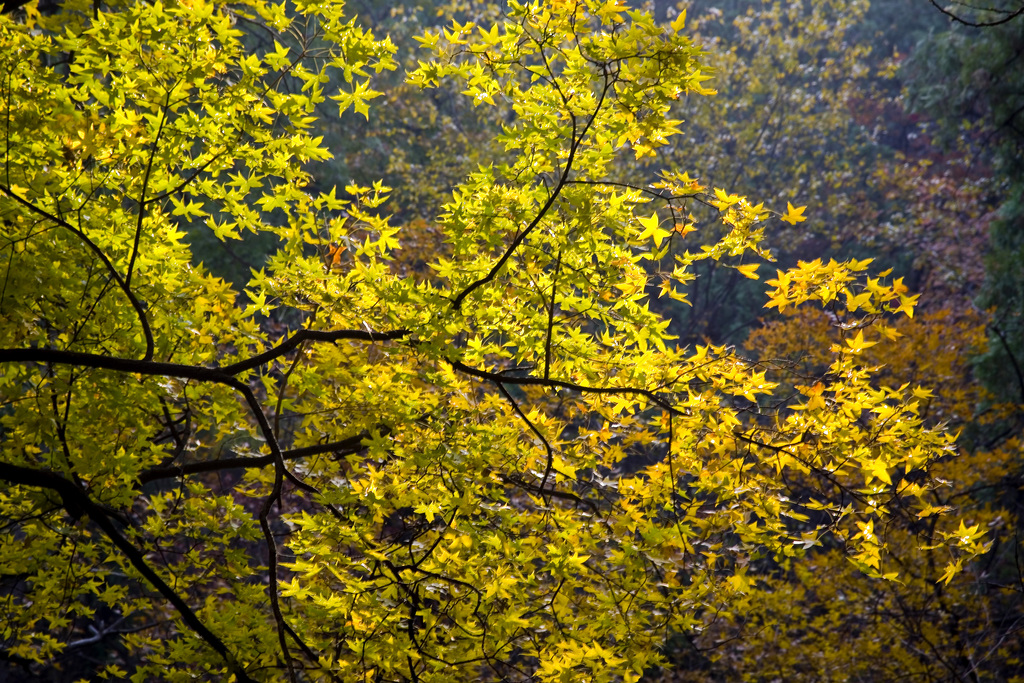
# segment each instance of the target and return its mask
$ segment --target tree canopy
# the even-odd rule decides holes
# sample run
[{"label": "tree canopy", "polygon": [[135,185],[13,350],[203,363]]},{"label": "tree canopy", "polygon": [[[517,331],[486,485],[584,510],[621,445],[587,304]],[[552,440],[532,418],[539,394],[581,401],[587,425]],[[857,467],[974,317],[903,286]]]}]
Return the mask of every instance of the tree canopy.
[{"label": "tree canopy", "polygon": [[[768,594],[758,589],[833,557],[856,580],[895,586],[924,581],[903,555],[918,544],[914,524],[933,523],[925,557],[946,585],[989,548],[986,526],[937,502],[957,436],[929,414],[937,395],[898,368],[884,372],[876,354],[898,347],[918,299],[892,271],[875,272],[869,259],[809,258],[770,274],[766,229],[800,224],[815,210],[773,185],[767,207],[715,178],[702,182],[701,158],[677,165],[687,126],[678,109],[713,94],[711,58],[681,12],[665,23],[622,3],[584,0],[459,7],[454,21],[420,34],[414,59],[349,16],[340,2],[70,2],[49,13],[33,2],[0,18],[4,152],[0,183],[0,482],[0,583],[7,602],[0,629],[6,665],[26,676],[46,676],[85,651],[93,674],[116,679],[274,681],[635,680],[666,662],[664,643],[721,631]],[[459,93],[476,120],[459,177],[434,173],[393,208],[387,178],[326,184],[331,153],[320,130],[358,130],[380,96],[418,112],[407,133],[431,131],[415,154],[460,140],[413,91]],[[828,318],[811,363],[786,358],[786,340],[764,335],[764,354],[701,339],[679,345],[664,301],[687,303],[700,268],[712,263],[760,286],[767,311]],[[200,233],[230,244],[252,234],[272,251],[242,286],[215,276],[192,253]],[[388,164],[407,189],[416,183],[409,146]]]}]

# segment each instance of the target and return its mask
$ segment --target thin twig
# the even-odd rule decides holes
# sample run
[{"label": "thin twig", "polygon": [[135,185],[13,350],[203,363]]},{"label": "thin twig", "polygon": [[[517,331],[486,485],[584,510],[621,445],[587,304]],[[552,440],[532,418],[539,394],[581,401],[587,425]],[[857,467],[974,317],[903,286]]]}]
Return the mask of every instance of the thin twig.
[{"label": "thin twig", "polygon": [[930,0],[931,4],[943,14],[949,17],[954,21],[970,27],[979,28],[996,26],[1007,23],[1018,16],[1024,14],[1024,6],[1014,11],[1004,10],[993,8],[977,8],[971,7],[971,9],[999,14],[1006,14],[1003,18],[990,22],[971,22],[944,8],[935,0]]}]

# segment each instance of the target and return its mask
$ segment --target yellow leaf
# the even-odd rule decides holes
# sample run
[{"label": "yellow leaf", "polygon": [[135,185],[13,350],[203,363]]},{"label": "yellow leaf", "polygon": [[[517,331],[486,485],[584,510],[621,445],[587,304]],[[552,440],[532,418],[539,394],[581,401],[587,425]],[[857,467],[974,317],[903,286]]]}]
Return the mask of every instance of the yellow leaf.
[{"label": "yellow leaf", "polygon": [[759,266],[757,263],[738,266],[734,268],[747,278],[756,280],[759,279],[756,273]]},{"label": "yellow leaf", "polygon": [[414,507],[414,511],[424,515],[428,522],[432,522],[437,514],[441,513],[441,506],[436,502],[424,502]]},{"label": "yellow leaf", "polygon": [[560,473],[571,480],[575,480],[577,475],[577,471],[575,467],[560,458],[556,457],[553,463],[553,469]]},{"label": "yellow leaf", "polygon": [[961,559],[949,562],[944,572],[937,581],[948,585],[955,576],[962,571],[963,557]]},{"label": "yellow leaf", "polygon": [[900,306],[893,310],[894,313],[904,312],[909,318],[913,318],[914,307],[920,295],[904,296],[906,295],[899,294]]},{"label": "yellow leaf", "polygon": [[807,411],[821,410],[825,409],[827,405],[822,395],[825,386],[820,382],[818,382],[807,392],[808,400],[805,407]]},{"label": "yellow leaf", "polygon": [[640,240],[653,239],[656,248],[660,248],[664,238],[670,235],[672,231],[663,229],[659,227],[659,219],[656,213],[647,218],[638,218],[638,221],[644,229],[638,236]]},{"label": "yellow leaf", "polygon": [[781,216],[782,221],[795,225],[806,220],[803,214],[807,206],[795,207],[790,203],[787,202],[787,213]]},{"label": "yellow leaf", "polygon": [[673,231],[677,233],[682,237],[684,237],[690,233],[695,231],[697,229],[690,223],[676,223],[673,229]]},{"label": "yellow leaf", "polygon": [[[955,508],[951,506],[934,506],[926,504],[924,509],[917,513],[917,517],[922,518],[928,517],[934,515],[940,515],[955,511]],[[932,546],[936,548],[940,546]]]},{"label": "yellow leaf", "polygon": [[868,341],[864,338],[864,334],[863,330],[859,330],[855,338],[851,339],[846,339],[846,342],[854,353],[857,353],[878,343],[873,341]]},{"label": "yellow leaf", "polygon": [[870,462],[866,469],[869,476],[869,481],[872,479],[877,479],[891,486],[892,481],[885,463],[880,459]]},{"label": "yellow leaf", "polygon": [[733,194],[728,194],[723,190],[715,187],[714,192],[717,198],[717,199],[709,202],[719,210],[724,211],[733,205],[738,203],[740,199],[739,195]]},{"label": "yellow leaf", "polygon": [[850,290],[846,290],[847,308],[850,312],[854,312],[861,308],[869,308],[872,294],[870,291],[866,291],[859,294],[853,294]]},{"label": "yellow leaf", "polygon": [[618,0],[607,0],[602,6],[597,9],[595,13],[602,19],[602,23],[614,23],[620,21],[620,16],[623,11],[627,9],[626,5]]},{"label": "yellow leaf", "polygon": [[684,9],[679,12],[679,13],[675,20],[672,21],[670,25],[674,32],[679,33],[684,30],[687,16],[687,11]]}]

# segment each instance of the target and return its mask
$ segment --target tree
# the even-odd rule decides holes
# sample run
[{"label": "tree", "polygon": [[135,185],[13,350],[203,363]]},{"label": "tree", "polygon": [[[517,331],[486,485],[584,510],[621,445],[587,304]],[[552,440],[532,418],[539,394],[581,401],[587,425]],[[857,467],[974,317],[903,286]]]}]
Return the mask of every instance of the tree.
[{"label": "tree", "polygon": [[[704,655],[703,667],[683,660],[684,649],[674,654],[679,663],[663,680],[686,680],[889,681],[1016,680],[1024,669],[1020,656],[1019,631],[1024,610],[1021,598],[1019,432],[999,435],[1003,422],[1017,407],[999,404],[978,415],[978,408],[992,399],[971,375],[970,360],[985,346],[986,332],[982,314],[941,310],[897,322],[900,343],[884,349],[879,344],[864,351],[882,370],[876,381],[893,386],[914,383],[924,375],[943,390],[928,397],[922,414],[927,420],[944,422],[961,433],[962,456],[939,463],[933,472],[948,483],[931,494],[931,507],[914,516],[886,520],[886,552],[900,567],[899,582],[871,581],[847,558],[841,548],[827,542],[781,571],[774,567],[749,573],[738,605],[694,639],[694,647]],[[833,316],[806,309],[754,332],[747,342],[750,352],[798,364],[801,374],[822,373],[830,361],[824,350],[842,334]],[[957,546],[985,529],[986,554],[973,562],[958,556]],[[936,514],[943,508],[955,508],[961,522]],[[904,480],[914,480],[916,472],[903,473]]]},{"label": "tree", "polygon": [[[373,74],[396,67],[392,44],[361,29],[334,3],[227,2],[68,4],[56,16],[40,16],[34,5],[2,21],[4,137],[0,384],[0,505],[4,659],[20,675],[56,677],[59,668],[120,678],[275,680],[633,680],[662,660],[658,647],[669,635],[699,633],[742,594],[749,567],[781,565],[821,542],[840,544],[866,576],[896,578],[880,534],[887,518],[929,510],[929,467],[952,452],[952,436],[922,420],[923,388],[874,386],[864,350],[895,338],[892,317],[912,312],[914,300],[898,279],[864,276],[868,262],[806,262],[769,280],[768,306],[825,305],[845,323],[821,375],[768,379],[769,367],[721,346],[676,347],[648,299],[661,293],[684,299],[694,263],[717,260],[753,280],[766,222],[803,220],[803,206],[780,214],[672,169],[640,186],[615,175],[622,159],[652,159],[683,125],[668,114],[678,98],[708,94],[703,52],[684,33],[684,16],[663,29],[646,14],[612,2],[511,3],[494,25],[457,24],[419,37],[429,54],[407,77],[421,88],[449,82],[484,111],[500,102],[512,110],[498,137],[504,156],[474,170],[439,210],[436,227],[445,242],[426,275],[392,265],[404,232],[384,214],[389,188],[380,182],[314,192],[314,165],[330,154],[310,132],[320,105],[333,98],[345,116],[369,116]],[[248,232],[271,235],[280,246],[241,292],[192,263],[184,232],[201,225],[224,241]],[[649,270],[692,225],[691,207],[712,206],[723,237],[697,250],[678,253],[665,273]],[[959,558],[983,552],[981,533],[949,540]],[[250,49],[242,25],[273,39]]]}]

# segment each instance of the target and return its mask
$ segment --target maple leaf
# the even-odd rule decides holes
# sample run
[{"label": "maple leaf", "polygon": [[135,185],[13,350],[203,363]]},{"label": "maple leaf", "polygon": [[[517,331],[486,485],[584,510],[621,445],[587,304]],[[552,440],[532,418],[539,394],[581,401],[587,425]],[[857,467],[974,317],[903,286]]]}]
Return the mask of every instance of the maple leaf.
[{"label": "maple leaf", "polygon": [[656,247],[660,248],[664,238],[670,235],[673,231],[663,229],[659,227],[659,220],[656,213],[647,218],[639,218],[638,220],[644,229],[638,236],[640,240],[653,239]]},{"label": "maple leaf", "polygon": [[892,480],[889,474],[888,469],[884,461],[880,459],[872,461],[868,464],[867,471],[869,475],[869,479],[876,479],[888,484],[892,484]]},{"label": "maple leaf", "polygon": [[618,0],[608,0],[596,10],[596,14],[601,18],[603,22],[611,23],[619,20],[621,13],[626,9],[626,5]]},{"label": "maple leaf", "polygon": [[756,280],[759,278],[756,272],[760,264],[755,263],[749,264],[734,267],[745,277]]},{"label": "maple leaf", "polygon": [[878,342],[872,341],[866,341],[863,330],[859,330],[855,338],[851,339],[846,339],[846,342],[850,347],[853,353],[858,353],[864,349],[874,346]]},{"label": "maple leaf", "polygon": [[787,202],[787,212],[779,218],[783,221],[795,225],[806,220],[803,214],[806,209],[806,206],[794,207],[791,203]]}]

